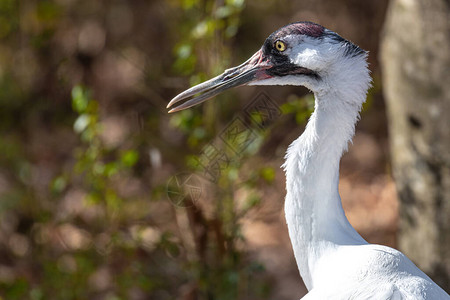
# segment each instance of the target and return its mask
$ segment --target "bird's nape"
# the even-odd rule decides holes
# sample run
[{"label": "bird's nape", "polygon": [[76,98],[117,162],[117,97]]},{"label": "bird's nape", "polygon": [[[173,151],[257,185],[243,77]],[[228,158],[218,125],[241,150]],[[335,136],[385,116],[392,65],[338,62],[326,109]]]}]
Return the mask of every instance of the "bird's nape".
[{"label": "bird's nape", "polygon": [[166,107],[169,108],[175,104],[183,100],[190,99],[185,102],[171,109],[169,113],[186,109],[201,103],[219,94],[228,89],[239,86],[245,85],[258,80],[266,79],[272,77],[265,71],[273,67],[270,61],[264,56],[262,51],[258,50],[252,57],[242,64],[236,67],[225,70],[223,73],[207,81],[190,88],[172,99]]}]

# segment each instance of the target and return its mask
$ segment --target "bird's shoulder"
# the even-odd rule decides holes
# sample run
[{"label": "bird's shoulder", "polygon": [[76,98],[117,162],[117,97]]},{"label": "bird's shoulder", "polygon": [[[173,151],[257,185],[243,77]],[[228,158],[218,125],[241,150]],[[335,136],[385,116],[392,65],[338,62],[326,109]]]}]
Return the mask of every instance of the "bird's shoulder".
[{"label": "bird's shoulder", "polygon": [[[365,278],[374,274],[386,276],[392,273],[396,273],[401,269],[410,272],[420,272],[408,258],[398,250],[385,246],[369,244],[361,245],[345,245],[339,246],[333,249],[319,260],[317,264],[317,272],[318,278],[323,277],[321,273],[328,272],[330,275],[345,274],[354,278],[352,279]],[[333,270],[330,274],[330,269]]]},{"label": "bird's shoulder", "polygon": [[353,289],[344,289],[337,291],[332,291],[328,289],[315,288],[302,298],[300,300],[317,300],[321,299],[336,300],[415,300],[438,299],[440,298],[426,298],[420,295],[410,293],[406,291],[402,291],[392,284],[387,284],[385,285],[359,286],[357,286]]},{"label": "bird's shoulder", "polygon": [[444,292],[446,291],[433,289],[425,290],[415,287],[415,290],[407,289],[400,287],[393,283],[385,284],[380,284],[374,283],[370,285],[356,285],[352,288],[347,287],[338,290],[334,290],[320,287],[314,288],[300,300],[317,300],[321,299],[336,300],[446,300],[450,299],[449,295]]},{"label": "bird's shoulder", "polygon": [[386,246],[371,244],[364,244],[362,245],[344,245],[338,247],[328,255],[325,256],[322,265],[327,265],[334,264],[336,270],[340,270],[359,273],[358,274],[354,274],[363,278],[373,274],[381,273],[384,275],[389,275],[398,274],[401,272],[419,276],[424,275],[403,253],[395,249]]},{"label": "bird's shoulder", "polygon": [[450,299],[448,295],[400,251],[386,246],[367,244],[366,245],[342,246],[320,263],[328,268],[318,271],[312,292],[308,299],[389,299],[393,300],[402,299]]}]

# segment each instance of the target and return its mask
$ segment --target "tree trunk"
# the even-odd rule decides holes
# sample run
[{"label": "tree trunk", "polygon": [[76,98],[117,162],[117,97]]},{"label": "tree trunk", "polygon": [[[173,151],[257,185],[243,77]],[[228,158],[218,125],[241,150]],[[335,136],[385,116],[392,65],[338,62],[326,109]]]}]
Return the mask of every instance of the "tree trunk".
[{"label": "tree trunk", "polygon": [[450,0],[391,0],[388,10],[382,40],[381,53],[384,93],[387,104],[393,173],[400,201],[399,248],[438,284],[449,292],[450,284],[450,100]]}]

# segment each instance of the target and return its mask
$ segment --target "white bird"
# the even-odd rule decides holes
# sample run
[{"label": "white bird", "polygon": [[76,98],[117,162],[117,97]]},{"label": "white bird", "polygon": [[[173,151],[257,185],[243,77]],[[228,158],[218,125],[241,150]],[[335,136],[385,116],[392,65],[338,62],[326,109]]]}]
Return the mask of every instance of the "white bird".
[{"label": "white bird", "polygon": [[182,100],[189,99],[169,112],[175,112],[200,103],[232,87],[243,85],[302,85],[311,90],[315,97],[315,108],[302,135],[289,146],[283,166],[286,174],[286,190],[285,213],[290,237],[300,274],[309,292],[303,299],[440,299],[450,299],[449,295],[416,266],[402,253],[386,246],[369,244],[359,235],[346,218],[338,190],[340,159],[355,131],[355,126],[371,80],[366,59],[368,54],[356,45],[320,25],[309,22],[298,22],[282,27],[267,38],[261,49],[242,65],[226,70],[223,74],[187,90],[172,99],[168,108]]}]

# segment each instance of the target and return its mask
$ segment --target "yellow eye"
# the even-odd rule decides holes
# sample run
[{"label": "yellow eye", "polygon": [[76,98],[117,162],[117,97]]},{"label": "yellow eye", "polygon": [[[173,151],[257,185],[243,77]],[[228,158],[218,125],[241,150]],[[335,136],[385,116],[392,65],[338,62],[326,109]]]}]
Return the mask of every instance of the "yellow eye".
[{"label": "yellow eye", "polygon": [[280,52],[282,52],[286,50],[286,44],[283,42],[279,40],[275,42],[275,48]]}]

